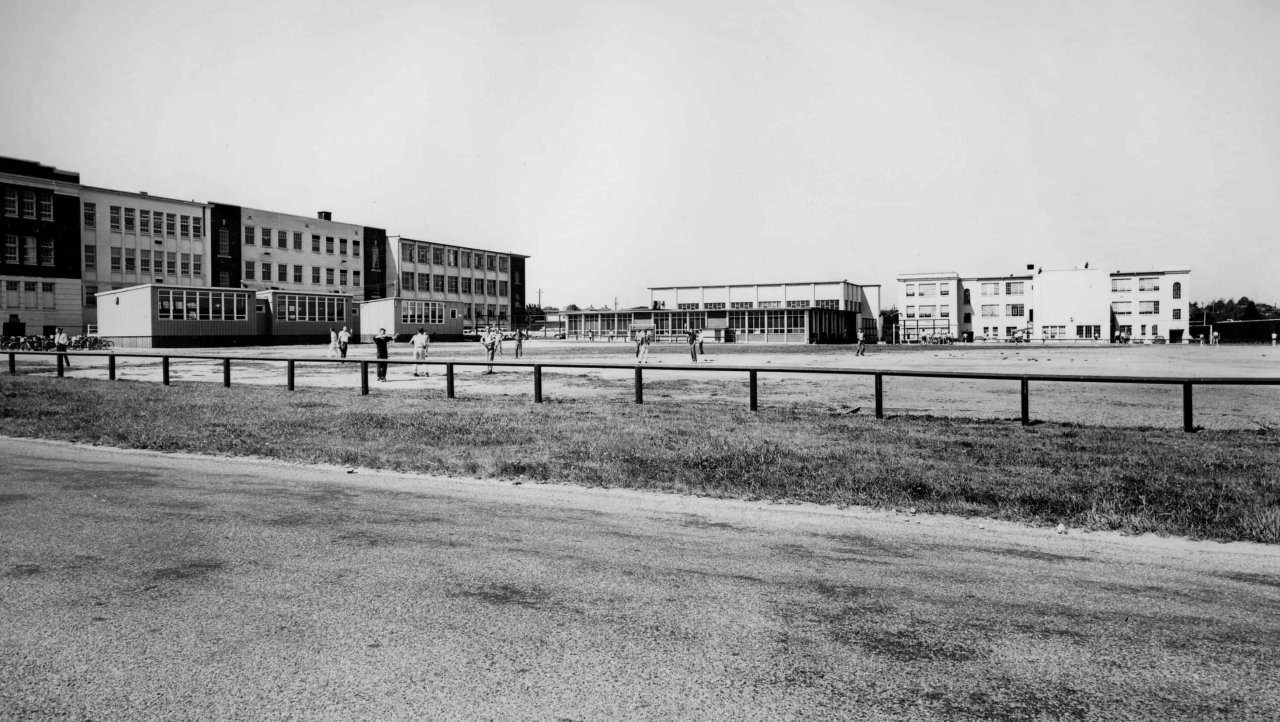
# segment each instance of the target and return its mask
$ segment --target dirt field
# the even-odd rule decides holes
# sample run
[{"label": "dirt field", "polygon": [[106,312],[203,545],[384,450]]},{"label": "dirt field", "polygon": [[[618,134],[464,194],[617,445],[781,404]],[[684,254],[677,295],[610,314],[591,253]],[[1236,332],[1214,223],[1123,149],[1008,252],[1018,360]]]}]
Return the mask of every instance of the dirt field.
[{"label": "dirt field", "polygon": [[[747,404],[747,373],[712,369],[743,366],[759,368],[760,405],[812,405],[871,414],[875,405],[872,376],[834,376],[770,372],[770,368],[817,368],[895,371],[916,370],[1078,376],[1226,377],[1280,379],[1280,348],[1265,346],[984,346],[873,346],[865,357],[856,357],[848,346],[708,346],[695,372],[689,368],[687,346],[656,345],[645,368],[645,403]],[[1035,381],[1030,384],[1031,417],[1042,422],[1135,427],[1178,428],[1182,425],[1182,388],[1178,385],[1056,382]],[[885,377],[885,414],[1017,420],[1020,412],[1018,381]],[[634,347],[624,343],[592,343],[535,339],[526,343],[523,362],[619,364],[619,369],[544,369],[543,390],[545,399],[570,398],[633,399]],[[1280,429],[1280,386],[1195,386],[1195,423],[1205,429]],[[286,384],[285,358],[324,358],[321,346],[265,346],[248,348],[172,349],[174,355],[221,355],[262,359],[233,364],[232,383]],[[411,365],[392,365],[388,384],[371,383],[371,394],[426,393],[444,395],[443,361],[474,362],[483,358],[479,344],[433,344],[429,377],[413,377]],[[524,367],[498,367],[496,375],[482,375],[483,366],[457,366],[457,395],[495,394],[532,399],[532,370]],[[359,390],[359,364],[298,364],[296,386]],[[172,360],[171,381],[222,382],[221,362]],[[160,360],[119,357],[117,370],[120,379],[160,381]],[[106,378],[106,356],[73,356],[70,376]],[[21,372],[53,373],[47,358],[19,358]],[[373,347],[353,346],[351,361],[372,360]],[[395,345],[392,361],[410,359],[408,344]],[[509,341],[502,362],[516,362]]]}]

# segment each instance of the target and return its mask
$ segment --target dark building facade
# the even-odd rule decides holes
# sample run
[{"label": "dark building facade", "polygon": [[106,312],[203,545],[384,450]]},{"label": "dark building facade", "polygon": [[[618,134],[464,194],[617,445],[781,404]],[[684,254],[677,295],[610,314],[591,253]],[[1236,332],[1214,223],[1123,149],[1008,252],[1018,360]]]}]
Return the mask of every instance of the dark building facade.
[{"label": "dark building facade", "polygon": [[72,333],[81,333],[81,265],[79,235],[79,174],[30,161],[0,157],[0,238],[3,242],[3,253],[0,257],[0,314],[4,335],[48,335],[59,325]]}]

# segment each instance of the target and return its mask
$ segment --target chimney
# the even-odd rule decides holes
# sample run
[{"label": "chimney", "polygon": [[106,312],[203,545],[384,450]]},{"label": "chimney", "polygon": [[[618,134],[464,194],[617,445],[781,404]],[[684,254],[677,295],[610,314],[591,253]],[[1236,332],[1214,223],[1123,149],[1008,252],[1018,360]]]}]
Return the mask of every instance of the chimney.
[{"label": "chimney", "polygon": [[327,211],[317,211],[317,217],[319,220],[330,221],[332,220],[332,216],[331,212]]}]

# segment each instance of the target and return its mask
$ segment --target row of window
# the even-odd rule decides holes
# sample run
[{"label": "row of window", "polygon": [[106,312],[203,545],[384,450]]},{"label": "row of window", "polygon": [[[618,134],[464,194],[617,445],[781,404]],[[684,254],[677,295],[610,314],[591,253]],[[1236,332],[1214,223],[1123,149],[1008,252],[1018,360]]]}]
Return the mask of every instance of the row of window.
[{"label": "row of window", "polygon": [[904,312],[906,318],[931,318],[936,316],[942,318],[949,318],[951,311],[950,305],[922,305],[918,307],[914,306],[906,306]]},{"label": "row of window", "polygon": [[[1001,304],[982,304],[980,310],[981,317],[996,317],[1001,315]],[[1012,317],[1020,317],[1025,315],[1025,304],[1008,304],[1004,306],[1004,315]]]},{"label": "row of window", "polygon": [[52,309],[56,308],[55,284],[51,282],[4,280],[3,285],[3,294],[0,294],[0,307],[11,308],[31,308]]},{"label": "row of window", "polygon": [[[1138,301],[1138,313],[1143,315],[1160,314],[1160,302],[1157,300],[1149,301]],[[1113,301],[1111,305],[1112,312],[1118,315],[1132,315],[1132,301]],[[1174,318],[1180,318],[1180,309],[1174,309]]]},{"label": "row of window", "polygon": [[6,234],[4,256],[5,264],[51,266],[55,266],[54,240],[50,238],[38,238],[31,236],[20,237],[14,234]]},{"label": "row of window", "polygon": [[[1159,277],[1144,278],[1138,277],[1138,292],[1156,292],[1160,290]],[[1133,289],[1133,278],[1113,278],[1111,281],[1111,290],[1116,293],[1131,292]],[[1172,286],[1172,297],[1178,300],[1181,296],[1181,282],[1174,282]]]},{"label": "row of window", "polygon": [[8,217],[32,219],[38,219],[44,221],[50,221],[54,220],[53,192],[38,192],[26,189],[20,193],[17,189],[6,188],[4,194],[4,215]]},{"label": "row of window", "polygon": [[917,294],[924,297],[937,296],[946,296],[950,295],[950,284],[926,283],[906,283],[905,296],[916,296]]},{"label": "row of window", "polygon": [[275,319],[283,321],[340,322],[346,321],[347,303],[346,298],[282,294],[275,294]]},{"label": "row of window", "polygon": [[[110,247],[110,272],[160,276],[201,276],[203,272],[203,254],[181,253],[173,251],[166,252],[158,250]],[[83,261],[85,271],[97,271],[97,246],[87,244],[84,248]]]},{"label": "row of window", "polygon": [[[204,233],[202,216],[194,216],[111,205],[109,209],[109,229],[114,232],[139,233],[143,235],[191,238],[202,238]],[[84,202],[82,206],[84,228],[96,228],[96,202]]]},{"label": "row of window", "polygon": [[504,297],[508,296],[508,284],[506,280],[486,279],[474,279],[467,277],[446,276],[439,274],[416,273],[404,271],[401,280],[403,291],[411,291],[484,295]]},{"label": "row of window", "polygon": [[[304,265],[273,264],[265,262],[245,261],[243,277],[246,280],[272,281],[274,272],[274,281],[281,282],[304,283]],[[321,285],[323,276],[323,285],[331,285],[348,286],[348,270],[311,266],[310,271],[310,284]],[[361,286],[361,271],[350,271],[350,286]]]},{"label": "row of window", "polygon": [[509,272],[509,259],[505,256],[468,251],[423,243],[401,242],[401,261],[442,266],[458,267],[501,272]]},{"label": "row of window", "polygon": [[[301,252],[304,248],[304,237],[302,232],[277,229],[275,233],[275,248],[288,249],[292,240],[292,250]],[[348,239],[341,237],[336,238],[331,236],[324,236],[323,252],[332,256],[337,250],[337,255],[348,255]],[[259,239],[257,227],[245,225],[243,239],[244,245],[256,245]],[[272,228],[262,227],[260,239],[262,248],[272,248],[273,232]],[[219,235],[219,254],[230,255],[229,235],[224,233]],[[322,253],[321,234],[311,234],[311,253]],[[350,256],[361,257],[361,241],[357,239],[350,239]]]},{"label": "row of window", "polygon": [[[401,302],[401,322],[408,324],[432,324],[436,325],[443,324],[445,319],[443,303],[428,301],[416,301],[406,300]],[[451,317],[456,319],[456,310],[451,310]]]},{"label": "row of window", "polygon": [[247,320],[249,296],[244,293],[198,290],[181,290],[159,289],[157,293],[157,304],[158,318],[162,320],[237,321]]}]

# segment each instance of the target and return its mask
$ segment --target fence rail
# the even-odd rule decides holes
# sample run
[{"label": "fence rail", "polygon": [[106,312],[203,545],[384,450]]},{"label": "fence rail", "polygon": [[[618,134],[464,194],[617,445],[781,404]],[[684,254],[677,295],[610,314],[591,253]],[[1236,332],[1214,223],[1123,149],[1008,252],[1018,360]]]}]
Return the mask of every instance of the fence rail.
[{"label": "fence rail", "polygon": [[116,380],[118,358],[160,359],[163,385],[171,385],[171,359],[221,362],[224,388],[232,385],[232,362],[279,363],[286,365],[286,388],[294,391],[297,367],[300,363],[320,365],[354,363],[360,365],[360,394],[369,395],[369,368],[371,364],[445,366],[447,398],[455,398],[455,367],[468,366],[531,368],[533,373],[533,401],[543,403],[543,368],[578,369],[634,370],[634,397],[637,404],[643,403],[644,371],[747,373],[749,389],[748,403],[750,410],[757,411],[759,406],[759,375],[766,372],[772,375],[874,376],[875,418],[884,418],[883,378],[891,377],[1018,381],[1020,388],[1021,424],[1030,426],[1030,382],[1116,384],[1178,385],[1183,388],[1183,427],[1186,432],[1196,432],[1193,416],[1193,390],[1195,386],[1280,386],[1280,377],[1194,377],[1038,374],[880,369],[861,369],[772,366],[766,368],[747,366],[723,366],[707,367],[690,364],[665,364],[661,367],[628,363],[537,361],[503,361],[444,359],[415,360],[399,359],[339,359],[328,357],[294,358],[271,358],[239,356],[104,352],[7,351],[9,374],[17,374],[17,357],[56,356],[57,377],[65,376],[65,357],[106,357],[108,361],[108,379]]}]

